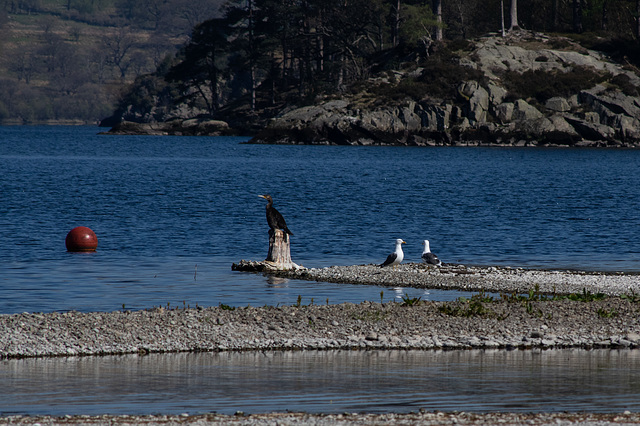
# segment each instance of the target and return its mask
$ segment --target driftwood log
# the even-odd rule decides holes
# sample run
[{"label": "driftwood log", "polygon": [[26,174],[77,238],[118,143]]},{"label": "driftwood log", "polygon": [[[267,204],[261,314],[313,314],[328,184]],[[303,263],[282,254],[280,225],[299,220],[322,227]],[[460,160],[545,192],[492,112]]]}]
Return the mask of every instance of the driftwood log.
[{"label": "driftwood log", "polygon": [[297,269],[301,269],[302,267],[292,262],[290,252],[290,236],[280,229],[269,229],[269,248],[267,258],[263,261],[250,261],[242,260],[237,264],[232,264],[232,270],[257,272],[266,271],[273,271]]}]

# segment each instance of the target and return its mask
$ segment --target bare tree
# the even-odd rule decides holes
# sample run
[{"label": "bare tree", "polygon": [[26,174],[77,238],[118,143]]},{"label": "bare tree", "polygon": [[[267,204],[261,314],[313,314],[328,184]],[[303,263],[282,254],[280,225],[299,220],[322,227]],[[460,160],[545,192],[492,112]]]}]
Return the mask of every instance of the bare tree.
[{"label": "bare tree", "polygon": [[88,64],[90,68],[91,72],[90,74],[93,78],[93,82],[97,84],[104,84],[108,79],[109,75],[108,75],[110,59],[109,58],[110,55],[102,49],[94,47],[89,54],[89,59]]},{"label": "bare tree", "polygon": [[171,10],[171,6],[168,1],[164,0],[147,0],[145,5],[147,14],[149,18],[153,25],[153,29],[157,31],[162,25],[166,23],[172,15]]},{"label": "bare tree", "polygon": [[23,80],[26,84],[30,84],[31,79],[36,72],[36,62],[34,58],[34,53],[26,46],[21,46],[17,51],[17,55],[12,55],[9,64],[9,69],[15,73],[19,82]]},{"label": "bare tree", "polygon": [[136,42],[129,27],[120,27],[112,35],[104,40],[105,47],[109,55],[109,62],[119,69],[121,79],[125,81],[126,74],[130,66],[132,61],[130,53]]},{"label": "bare tree", "polygon": [[552,24],[551,28],[556,32],[558,28],[560,23],[560,1],[562,0],[552,0]]}]

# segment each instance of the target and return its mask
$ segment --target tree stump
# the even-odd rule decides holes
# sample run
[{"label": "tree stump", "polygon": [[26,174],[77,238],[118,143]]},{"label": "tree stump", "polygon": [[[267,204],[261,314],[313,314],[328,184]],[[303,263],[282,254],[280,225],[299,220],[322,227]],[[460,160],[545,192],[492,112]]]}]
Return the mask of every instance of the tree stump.
[{"label": "tree stump", "polygon": [[277,269],[296,269],[300,267],[292,262],[290,254],[290,236],[280,229],[269,229],[269,249],[265,262],[270,262],[274,264]]},{"label": "tree stump", "polygon": [[290,254],[290,236],[280,229],[273,230],[269,229],[269,248],[267,258],[261,262],[240,260],[240,263],[232,265],[232,270],[241,271],[257,272],[268,271],[276,271],[298,269],[304,269],[304,268],[292,262]]},{"label": "tree stump", "polygon": [[290,242],[288,234],[279,229],[274,230],[269,228],[269,249],[265,261],[268,261],[281,264],[286,264],[291,263],[290,250]]}]

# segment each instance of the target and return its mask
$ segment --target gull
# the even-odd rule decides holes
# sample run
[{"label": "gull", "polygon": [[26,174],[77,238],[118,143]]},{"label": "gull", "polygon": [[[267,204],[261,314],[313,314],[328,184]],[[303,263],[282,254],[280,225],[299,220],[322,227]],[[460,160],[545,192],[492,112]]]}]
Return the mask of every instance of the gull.
[{"label": "gull", "polygon": [[389,255],[383,263],[379,265],[381,267],[392,266],[395,271],[397,265],[401,263],[404,258],[404,254],[402,249],[402,245],[407,243],[403,240],[399,238],[395,240],[395,251]]},{"label": "gull", "polygon": [[442,263],[438,257],[433,253],[430,251],[430,247],[429,240],[424,240],[423,244],[424,248],[423,252],[421,256],[421,257],[426,264],[430,267],[431,265],[440,266],[442,265]]}]

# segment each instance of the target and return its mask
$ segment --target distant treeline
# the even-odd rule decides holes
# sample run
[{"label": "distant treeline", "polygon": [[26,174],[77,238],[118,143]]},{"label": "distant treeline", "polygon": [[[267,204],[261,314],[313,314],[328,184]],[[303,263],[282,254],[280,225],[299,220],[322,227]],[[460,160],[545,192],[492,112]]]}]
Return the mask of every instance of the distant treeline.
[{"label": "distant treeline", "polygon": [[173,57],[178,49],[187,41],[194,26],[200,22],[218,16],[222,0],[0,0],[0,123],[26,124],[50,121],[59,122],[75,121],[94,123],[112,113],[123,86],[141,75],[151,72],[168,56]]}]

